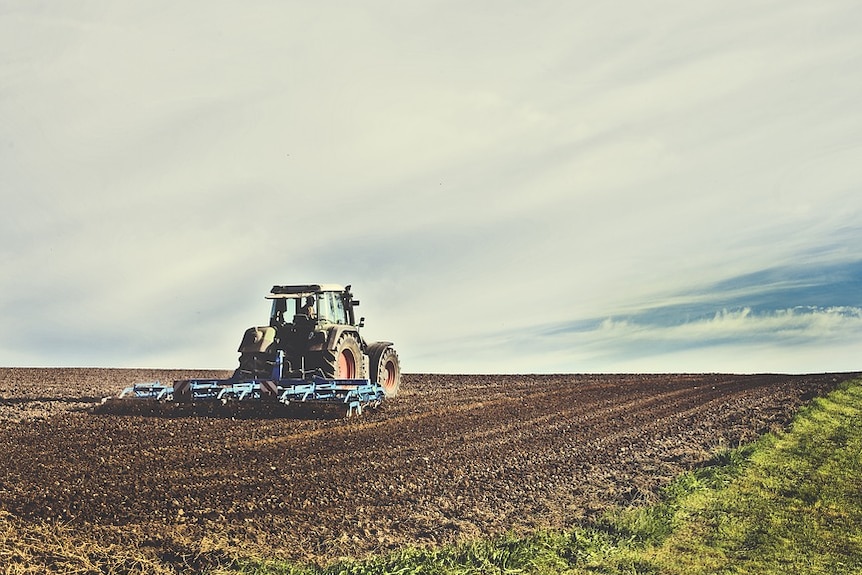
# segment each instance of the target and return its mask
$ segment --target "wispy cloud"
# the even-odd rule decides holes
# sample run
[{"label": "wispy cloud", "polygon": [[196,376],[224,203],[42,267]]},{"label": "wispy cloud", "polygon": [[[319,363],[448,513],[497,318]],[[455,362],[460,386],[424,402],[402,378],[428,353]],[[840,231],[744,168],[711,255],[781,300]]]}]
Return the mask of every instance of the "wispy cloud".
[{"label": "wispy cloud", "polygon": [[[564,370],[576,366],[585,371],[659,370],[694,369],[713,371],[799,370],[801,365],[808,365],[810,370],[855,369],[858,343],[862,340],[862,261],[821,265],[801,265],[768,269],[673,293],[637,300],[618,307],[623,312],[612,315],[589,315],[576,319],[543,323],[527,320],[515,326],[479,323],[468,334],[437,343],[454,359],[449,359],[450,370],[467,369],[471,362],[493,372],[494,361],[512,371],[543,371]],[[548,302],[540,297],[526,299],[538,308]],[[565,313],[565,306],[558,306],[558,313]]]},{"label": "wispy cloud", "polygon": [[[794,341],[822,350],[830,327],[858,342],[852,310],[859,308],[862,197],[859,170],[862,86],[855,73],[861,53],[858,2],[789,2],[738,7],[722,2],[652,4],[567,2],[446,4],[437,2],[348,4],[264,3],[253,9],[228,4],[124,3],[113,8],[0,2],[0,186],[4,207],[0,215],[0,359],[2,363],[232,366],[241,330],[265,319],[264,291],[274,283],[321,281],[352,283],[362,299],[370,336],[396,340],[408,370],[609,370],[627,367],[626,358],[657,358],[647,365],[673,369],[679,356],[666,356],[690,340],[686,365],[716,365],[714,352],[762,332],[763,357],[800,356]],[[807,364],[817,369],[841,362],[825,354]]]},{"label": "wispy cloud", "polygon": [[801,307],[754,313],[751,308],[733,309],[722,309],[709,318],[700,318],[671,325],[653,324],[643,324],[630,320],[605,319],[595,330],[579,332],[598,344],[611,342],[628,355],[645,354],[663,347],[669,350],[710,347],[724,344],[769,343],[777,346],[846,341],[858,337],[862,331],[862,307],[839,307],[821,308]]}]

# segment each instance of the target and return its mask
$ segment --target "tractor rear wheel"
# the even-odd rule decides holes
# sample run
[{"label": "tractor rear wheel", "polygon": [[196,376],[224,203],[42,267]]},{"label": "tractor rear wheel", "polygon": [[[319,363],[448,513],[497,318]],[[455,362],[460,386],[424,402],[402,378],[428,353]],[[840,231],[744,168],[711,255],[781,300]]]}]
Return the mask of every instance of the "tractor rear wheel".
[{"label": "tractor rear wheel", "polygon": [[380,385],[383,389],[386,396],[391,397],[397,395],[400,386],[401,376],[400,362],[397,354],[395,350],[387,345],[371,345],[369,348],[369,361],[371,374],[370,378],[372,382]]},{"label": "tractor rear wheel", "polygon": [[334,349],[324,352],[324,359],[322,369],[325,377],[336,379],[361,379],[365,377],[365,372],[360,343],[354,334],[344,332],[338,340]]}]

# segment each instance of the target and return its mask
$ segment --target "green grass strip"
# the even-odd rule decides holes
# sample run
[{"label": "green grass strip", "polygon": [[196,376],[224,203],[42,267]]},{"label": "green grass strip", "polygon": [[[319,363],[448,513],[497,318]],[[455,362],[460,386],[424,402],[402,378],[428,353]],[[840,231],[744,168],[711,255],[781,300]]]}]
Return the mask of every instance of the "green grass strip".
[{"label": "green grass strip", "polygon": [[564,533],[540,533],[528,538],[506,537],[429,550],[408,548],[388,556],[318,567],[266,562],[246,565],[241,572],[262,575],[362,575],[371,573],[449,575],[498,574],[671,574],[862,574],[862,379],[842,384],[825,398],[818,398],[798,413],[788,431],[766,435],[753,444],[719,454],[705,466],[680,477],[664,490],[662,502],[652,506],[611,511],[599,520]]},{"label": "green grass strip", "polygon": [[777,435],[767,435],[755,444],[740,476],[721,489],[689,494],[680,499],[672,534],[657,548],[646,553],[667,573],[738,573],[781,574],[786,573],[827,574],[862,573],[862,385],[858,380],[842,386],[825,398],[818,398],[798,414],[788,432]]}]

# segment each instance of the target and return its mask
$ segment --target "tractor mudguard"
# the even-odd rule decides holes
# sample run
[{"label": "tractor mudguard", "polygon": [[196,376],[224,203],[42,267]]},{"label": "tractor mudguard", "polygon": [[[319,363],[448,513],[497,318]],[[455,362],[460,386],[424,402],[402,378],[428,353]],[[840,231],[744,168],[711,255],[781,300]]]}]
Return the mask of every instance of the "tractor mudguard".
[{"label": "tractor mudguard", "polygon": [[238,349],[239,352],[275,352],[274,340],[276,336],[276,332],[275,328],[268,326],[262,326],[260,327],[253,327],[246,330],[241,343]]},{"label": "tractor mudguard", "polygon": [[350,325],[335,324],[327,326],[326,331],[317,333],[326,333],[326,341],[318,340],[317,337],[313,338],[309,347],[309,351],[320,351],[327,350],[334,351],[339,340],[344,333],[350,333],[355,336],[361,347],[361,351],[365,351],[366,346],[364,341],[356,328]]}]

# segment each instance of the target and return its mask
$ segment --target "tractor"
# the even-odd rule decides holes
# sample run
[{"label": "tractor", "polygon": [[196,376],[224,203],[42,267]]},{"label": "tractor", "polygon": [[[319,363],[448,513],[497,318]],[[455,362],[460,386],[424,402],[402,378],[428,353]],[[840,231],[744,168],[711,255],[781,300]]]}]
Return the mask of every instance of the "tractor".
[{"label": "tractor", "polygon": [[239,365],[229,379],[186,379],[167,384],[156,382],[139,383],[124,389],[116,396],[104,398],[92,411],[99,414],[140,415],[179,415],[188,413],[202,415],[268,417],[323,417],[361,415],[363,410],[377,408],[384,399],[397,395],[401,378],[400,361],[390,341],[367,342],[358,331],[364,324],[364,317],[356,321],[354,309],[360,303],[353,298],[350,288],[332,284],[275,285],[266,297],[272,301],[269,325],[248,328],[239,347]]},{"label": "tractor", "polygon": [[364,318],[356,320],[355,309],[359,304],[351,292],[351,287],[332,284],[308,284],[304,285],[275,285],[265,297],[272,301],[269,325],[247,328],[239,348],[239,364],[233,375],[232,380],[299,378],[316,375],[326,379],[366,379],[382,387],[387,397],[396,395],[400,386],[401,372],[399,359],[391,341],[367,342],[358,331],[364,326]]}]

